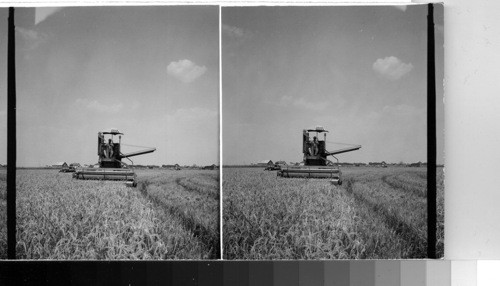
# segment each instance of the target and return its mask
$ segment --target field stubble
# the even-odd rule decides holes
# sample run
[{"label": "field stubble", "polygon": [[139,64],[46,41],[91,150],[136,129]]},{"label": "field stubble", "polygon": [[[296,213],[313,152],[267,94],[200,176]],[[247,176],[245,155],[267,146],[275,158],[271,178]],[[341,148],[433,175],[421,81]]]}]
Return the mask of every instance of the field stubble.
[{"label": "field stubble", "polygon": [[[345,185],[337,187],[330,185],[328,180],[276,178],[275,172],[265,172],[260,169],[235,169],[224,170],[224,253],[226,259],[329,259],[382,258],[420,258],[426,256],[426,168],[343,168]],[[443,190],[442,169],[438,169],[438,255],[443,255]]]}]

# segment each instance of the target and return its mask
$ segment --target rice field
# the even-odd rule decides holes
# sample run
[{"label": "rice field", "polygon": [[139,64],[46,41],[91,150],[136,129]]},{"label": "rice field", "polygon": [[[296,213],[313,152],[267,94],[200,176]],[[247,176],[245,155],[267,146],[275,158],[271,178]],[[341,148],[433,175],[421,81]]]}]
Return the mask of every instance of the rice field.
[{"label": "rice field", "polygon": [[[292,179],[276,177],[276,172],[268,172],[254,168],[224,168],[224,188],[223,222],[224,259],[375,259],[422,258],[426,257],[427,240],[426,203],[426,168],[391,167],[387,168],[363,167],[343,167],[344,184],[340,186],[332,186],[327,180],[315,179]],[[438,237],[437,248],[439,257],[443,255],[444,206],[443,201],[444,189],[442,168],[438,168]]]},{"label": "rice field", "polygon": [[[426,256],[426,193],[427,185],[425,168],[397,168],[343,167],[344,185],[338,186],[330,185],[327,180],[313,179],[289,179],[276,177],[276,173],[254,168],[224,168],[224,219],[224,259],[357,259],[422,258]],[[138,188],[128,188],[121,182],[72,180],[71,174],[59,173],[55,170],[32,170],[20,169],[17,173],[17,259],[212,259],[220,257],[219,224],[219,172],[208,170],[138,170]],[[444,250],[444,202],[443,169],[438,167],[437,187],[438,255],[442,257]],[[0,169],[0,258],[6,258],[6,171]]]},{"label": "rice field", "polygon": [[72,179],[71,173],[60,173],[56,170],[33,170],[19,169],[17,173],[17,239],[16,254],[19,259],[200,259],[217,258],[220,254],[218,223],[219,172],[211,170],[138,170],[138,188],[127,188],[123,182],[103,181],[85,181]]}]

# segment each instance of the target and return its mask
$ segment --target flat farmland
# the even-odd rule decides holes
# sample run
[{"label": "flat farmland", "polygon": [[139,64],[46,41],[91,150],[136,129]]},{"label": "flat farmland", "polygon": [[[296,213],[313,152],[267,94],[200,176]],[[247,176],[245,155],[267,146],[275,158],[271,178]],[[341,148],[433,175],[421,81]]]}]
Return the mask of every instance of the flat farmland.
[{"label": "flat farmland", "polygon": [[56,170],[30,169],[19,169],[17,173],[17,257],[21,259],[199,259],[216,258],[220,256],[219,235],[219,172],[215,170],[136,170],[138,181],[137,188],[126,187],[124,182],[80,180],[73,179],[71,173],[60,173]]},{"label": "flat farmland", "polygon": [[[426,168],[392,167],[387,168],[367,167],[346,167],[342,168],[344,182],[342,186],[331,185],[328,180],[320,179],[281,178],[276,176],[276,172],[268,172],[258,168],[225,168],[223,187],[223,225],[224,259],[378,259],[423,258],[427,256],[427,220],[426,209],[427,173]],[[442,168],[437,168],[437,203],[438,237],[437,248],[439,257],[443,255],[444,229],[444,189]]]}]

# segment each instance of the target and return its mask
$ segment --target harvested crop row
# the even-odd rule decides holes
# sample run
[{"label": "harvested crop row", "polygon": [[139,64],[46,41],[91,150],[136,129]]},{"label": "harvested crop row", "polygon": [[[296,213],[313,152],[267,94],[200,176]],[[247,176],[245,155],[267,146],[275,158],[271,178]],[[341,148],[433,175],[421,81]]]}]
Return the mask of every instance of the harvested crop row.
[{"label": "harvested crop row", "polygon": [[359,182],[354,179],[351,180],[351,192],[356,196],[364,200],[377,209],[383,209],[385,213],[392,217],[393,216],[398,218],[398,221],[401,221],[409,225],[414,229],[422,231],[422,233],[426,233],[426,199],[414,195],[410,193],[406,193],[389,187],[380,180],[375,182]]},{"label": "harvested crop row", "polygon": [[[406,210],[402,205],[400,210],[395,201],[390,197],[386,197],[382,195],[375,195],[380,189],[371,190],[369,186],[356,182],[348,181],[346,188],[353,196],[363,208],[370,210],[374,216],[379,216],[385,225],[390,228],[405,241],[405,246],[407,255],[402,258],[412,257],[413,258],[420,258],[425,257],[426,249],[426,225],[419,225],[425,229],[417,228],[414,224],[425,222],[425,216],[423,220],[419,217],[420,213],[414,214]],[[401,213],[401,210],[405,210],[405,213]],[[413,217],[406,217],[411,214]],[[406,202],[405,206],[410,205]]]},{"label": "harvested crop row", "polygon": [[212,170],[182,170],[178,171],[168,170],[145,171],[141,170],[137,172],[141,182],[145,182],[158,184],[167,183],[172,183],[173,180],[177,180],[177,184],[179,182],[195,189],[202,193],[205,193],[211,196],[219,196],[219,191],[220,187],[219,182],[219,172]]},{"label": "harvested crop row", "polygon": [[219,200],[219,194],[214,188],[209,185],[202,183],[204,182],[199,182],[194,178],[176,178],[176,183],[181,186],[188,191],[191,191],[200,194],[200,195],[209,197],[215,200]]},{"label": "harvested crop row", "polygon": [[159,216],[150,202],[134,189],[126,187],[120,182],[79,181],[71,179],[71,175],[59,173],[53,170],[21,170],[17,179],[18,199],[17,248],[18,258],[29,259],[154,259],[199,257],[202,245],[191,238],[189,232],[184,231],[177,220],[167,216]]},{"label": "harvested crop row", "polygon": [[253,169],[226,169],[224,173],[224,251],[226,259],[339,259],[395,257],[402,255],[404,242],[392,230],[386,227],[381,219],[374,216],[363,207],[358,208],[355,199],[337,187],[333,187],[325,180],[288,179],[276,178],[275,174]]},{"label": "harvested crop row", "polygon": [[214,170],[216,171],[207,171],[196,176],[191,177],[190,179],[196,183],[206,187],[219,194],[220,184],[220,178],[218,170]]},{"label": "harvested crop row", "polygon": [[427,180],[423,179],[419,176],[415,174],[409,173],[402,173],[404,174],[386,175],[382,176],[383,181],[388,184],[392,187],[396,189],[400,189],[405,191],[414,193],[415,195],[420,196],[424,198],[427,197]]},{"label": "harvested crop row", "polygon": [[397,170],[393,171],[391,167],[377,172],[373,172],[371,177],[366,176],[360,179],[354,176],[346,175],[347,181],[346,190],[367,207],[373,211],[373,213],[382,217],[386,225],[391,228],[406,241],[405,247],[409,253],[408,257],[419,258],[426,256],[427,227],[426,212],[426,199],[421,197],[412,192],[405,191],[410,188],[397,189],[391,184],[387,184],[384,179]]},{"label": "harvested crop row", "polygon": [[173,171],[156,171],[161,173],[161,175],[153,175],[144,178],[139,181],[139,188],[144,195],[156,205],[181,222],[184,229],[189,232],[201,242],[203,246],[203,258],[217,258],[220,256],[219,235],[219,204],[218,200],[214,199],[216,192],[218,198],[218,190],[212,189],[203,189],[199,185],[195,185],[199,190],[188,189],[179,182],[187,181],[204,173],[213,171],[195,171],[191,170]]},{"label": "harvested crop row", "polygon": [[[427,225],[427,198],[427,168],[380,168],[372,171],[370,175],[363,174],[363,168],[350,168],[343,171],[346,178],[352,178],[359,187],[361,182],[365,186],[370,186],[369,190],[359,190],[358,197],[363,201],[368,202],[368,206],[374,207],[380,213],[390,218],[386,221],[392,221],[392,225],[401,232],[412,235],[417,231],[421,233],[416,235],[410,240],[416,240],[413,244],[412,248],[418,252],[418,257],[426,257]],[[444,173],[442,168],[437,168],[437,237],[436,250],[438,257],[444,256]],[[384,194],[389,194],[386,187],[382,187],[383,192],[378,189],[371,187],[381,186],[377,182],[377,177],[382,179],[383,182],[388,184],[393,190],[401,192],[400,201],[397,200],[397,193],[392,193],[394,198],[389,198]],[[391,177],[399,181],[397,184],[390,184],[386,179]],[[413,197],[411,193],[421,197],[421,199]],[[382,193],[383,200],[377,197]],[[401,231],[405,228],[411,231]],[[378,199],[378,203],[373,201]],[[422,192],[426,193],[422,196]]]}]

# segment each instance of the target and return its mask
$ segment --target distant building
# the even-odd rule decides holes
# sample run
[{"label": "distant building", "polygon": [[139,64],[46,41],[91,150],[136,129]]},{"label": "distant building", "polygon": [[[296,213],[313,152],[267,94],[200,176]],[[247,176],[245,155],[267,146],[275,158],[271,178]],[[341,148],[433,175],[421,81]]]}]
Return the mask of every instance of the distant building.
[{"label": "distant building", "polygon": [[57,162],[53,164],[52,167],[52,168],[56,168],[60,169],[64,168],[68,168],[68,164],[65,162]]},{"label": "distant building", "polygon": [[273,161],[271,160],[264,160],[259,162],[255,165],[260,166],[270,166],[274,165]]},{"label": "distant building", "polygon": [[381,161],[383,162],[369,162],[368,164],[369,166],[382,167],[387,167],[387,165],[385,161]]},{"label": "distant building", "polygon": [[409,164],[410,167],[423,167],[424,165],[424,163],[423,163],[419,161],[420,162],[414,163]]},{"label": "distant building", "polygon": [[209,170],[214,170],[219,169],[217,168],[219,167],[214,164],[211,165],[202,167],[204,168],[202,169]]},{"label": "distant building", "polygon": [[162,168],[169,169],[177,170],[181,170],[181,168],[179,164],[170,165],[164,164],[160,167]]}]

